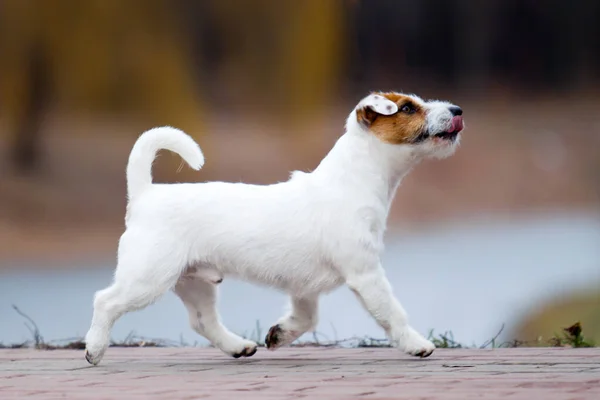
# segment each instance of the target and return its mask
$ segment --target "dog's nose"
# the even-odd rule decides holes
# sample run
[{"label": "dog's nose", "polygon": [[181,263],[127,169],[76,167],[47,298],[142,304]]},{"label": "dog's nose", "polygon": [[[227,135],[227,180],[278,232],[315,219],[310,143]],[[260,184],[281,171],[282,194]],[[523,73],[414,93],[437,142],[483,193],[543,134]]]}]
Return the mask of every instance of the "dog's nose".
[{"label": "dog's nose", "polygon": [[456,106],[451,106],[450,105],[449,110],[453,116],[460,116],[463,114],[463,110],[460,107]]}]

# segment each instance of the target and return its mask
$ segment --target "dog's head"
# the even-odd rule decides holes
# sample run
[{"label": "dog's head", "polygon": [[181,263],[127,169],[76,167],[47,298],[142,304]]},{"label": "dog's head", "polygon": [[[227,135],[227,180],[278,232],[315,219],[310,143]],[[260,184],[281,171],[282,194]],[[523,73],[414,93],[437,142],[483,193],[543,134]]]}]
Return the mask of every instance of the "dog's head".
[{"label": "dog's head", "polygon": [[391,92],[387,93],[373,93],[361,100],[351,115],[351,119],[355,118],[358,125],[369,134],[375,135],[382,142],[393,145],[410,146],[415,152],[424,156],[443,158],[453,154],[460,140],[460,134],[464,127],[461,108],[448,102],[440,101],[425,101],[417,96]]}]

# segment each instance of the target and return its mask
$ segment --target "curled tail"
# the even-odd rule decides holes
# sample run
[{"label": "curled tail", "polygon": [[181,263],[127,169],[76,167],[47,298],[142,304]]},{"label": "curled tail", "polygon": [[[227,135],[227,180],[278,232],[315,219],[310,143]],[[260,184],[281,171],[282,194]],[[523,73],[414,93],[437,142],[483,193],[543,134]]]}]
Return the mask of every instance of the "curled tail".
[{"label": "curled tail", "polygon": [[178,154],[188,163],[190,167],[196,170],[200,169],[204,163],[204,158],[201,150],[197,143],[189,136],[181,130],[170,127],[157,127],[149,130],[143,133],[138,139],[134,145],[130,154],[126,172],[128,197],[130,201],[137,196],[152,184],[152,179],[151,168],[157,152],[162,149],[169,150]]}]

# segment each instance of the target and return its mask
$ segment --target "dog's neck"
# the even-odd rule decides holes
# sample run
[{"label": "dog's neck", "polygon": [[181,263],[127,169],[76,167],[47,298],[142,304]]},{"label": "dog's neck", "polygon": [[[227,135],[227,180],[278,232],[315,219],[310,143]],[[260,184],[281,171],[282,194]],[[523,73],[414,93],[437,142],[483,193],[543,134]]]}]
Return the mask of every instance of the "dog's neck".
[{"label": "dog's neck", "polygon": [[397,189],[403,177],[423,158],[407,145],[393,145],[384,143],[349,118],[346,131],[338,140],[328,154],[313,172],[316,177],[324,178],[332,185],[340,185],[342,189],[357,190],[362,194],[376,197],[388,211]]}]

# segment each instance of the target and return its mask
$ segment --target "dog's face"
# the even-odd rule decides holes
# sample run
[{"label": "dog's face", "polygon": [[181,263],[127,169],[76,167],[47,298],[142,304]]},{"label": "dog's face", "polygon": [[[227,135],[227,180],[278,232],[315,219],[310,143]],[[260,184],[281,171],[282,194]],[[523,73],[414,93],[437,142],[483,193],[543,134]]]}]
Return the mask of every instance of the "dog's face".
[{"label": "dog's face", "polygon": [[397,93],[373,93],[362,100],[355,109],[357,122],[371,134],[375,135],[382,142],[394,145],[412,146],[419,154],[432,157],[443,158],[453,154],[460,140],[460,133],[464,127],[461,108],[448,102],[438,101],[425,101],[417,96]]}]

